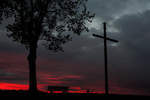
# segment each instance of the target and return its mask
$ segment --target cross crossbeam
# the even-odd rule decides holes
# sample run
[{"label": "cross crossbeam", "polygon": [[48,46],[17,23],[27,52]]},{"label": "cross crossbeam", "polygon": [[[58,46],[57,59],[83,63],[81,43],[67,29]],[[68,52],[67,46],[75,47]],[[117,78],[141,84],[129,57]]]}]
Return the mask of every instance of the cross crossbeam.
[{"label": "cross crossbeam", "polygon": [[108,65],[107,52],[107,40],[108,40],[112,42],[116,42],[116,43],[120,41],[113,39],[107,37],[106,26],[106,22],[103,23],[104,27],[104,36],[96,35],[98,34],[93,34],[94,37],[96,37],[104,39],[104,57],[105,71],[105,94],[108,95],[109,93],[109,89],[108,84],[109,86],[108,81]]},{"label": "cross crossbeam", "polygon": [[[105,39],[113,42],[117,42],[116,43],[120,41],[116,40],[106,37],[108,38]],[[104,40],[104,36],[96,35],[98,34],[93,34],[94,37],[103,38]]]}]

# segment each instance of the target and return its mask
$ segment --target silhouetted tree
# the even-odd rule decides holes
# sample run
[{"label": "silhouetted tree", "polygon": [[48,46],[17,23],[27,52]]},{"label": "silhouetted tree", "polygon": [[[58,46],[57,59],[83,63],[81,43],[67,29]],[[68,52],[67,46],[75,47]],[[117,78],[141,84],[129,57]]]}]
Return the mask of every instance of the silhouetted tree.
[{"label": "silhouetted tree", "polygon": [[14,42],[15,41],[18,42],[24,45],[29,52],[29,54],[27,58],[29,63],[29,90],[33,92],[37,91],[36,70],[36,58],[38,43],[41,39],[42,40],[46,41],[45,45],[48,49],[56,52],[61,51],[63,51],[62,47],[62,43],[63,44],[71,40],[71,38],[70,34],[65,34],[66,31],[75,33],[76,34],[80,35],[81,32],[85,30],[88,31],[88,28],[86,27],[86,23],[91,21],[94,16],[94,14],[90,14],[90,13],[91,12],[87,11],[86,4],[87,0],[0,0],[0,16],[1,20],[11,17],[14,20],[13,23],[8,25],[7,28],[9,32],[8,37],[12,38]]}]

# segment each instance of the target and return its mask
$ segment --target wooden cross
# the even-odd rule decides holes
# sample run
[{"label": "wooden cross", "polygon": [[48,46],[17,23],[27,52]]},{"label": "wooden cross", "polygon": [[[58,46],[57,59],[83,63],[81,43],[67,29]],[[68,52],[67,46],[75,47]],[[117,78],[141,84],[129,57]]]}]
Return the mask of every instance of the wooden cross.
[{"label": "wooden cross", "polygon": [[105,94],[108,95],[109,93],[108,80],[108,65],[107,52],[107,40],[114,42],[118,42],[118,40],[115,40],[107,37],[106,28],[106,22],[103,23],[104,27],[104,36],[100,36],[100,35],[93,34],[94,37],[96,37],[104,39],[104,57],[105,71]]}]

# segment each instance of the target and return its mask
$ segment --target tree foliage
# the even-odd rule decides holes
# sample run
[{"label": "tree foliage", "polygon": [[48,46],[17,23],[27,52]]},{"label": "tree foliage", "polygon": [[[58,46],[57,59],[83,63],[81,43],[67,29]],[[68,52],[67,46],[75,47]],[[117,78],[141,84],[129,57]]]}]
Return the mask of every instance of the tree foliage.
[{"label": "tree foliage", "polygon": [[88,31],[88,29],[86,26],[86,22],[91,22],[93,17],[94,17],[94,14],[89,14],[91,13],[87,10],[86,5],[87,0],[1,0],[0,3],[0,15],[1,21],[3,18],[7,18],[11,17],[14,21],[13,24],[8,24],[7,28],[10,33],[7,35],[15,41],[20,43],[24,45],[29,49],[30,45],[36,44],[41,40],[45,41],[45,45],[49,50],[56,51],[62,51],[62,44],[63,44],[71,40],[71,34],[66,34],[66,32],[72,32],[78,35],[80,35],[84,30]]}]

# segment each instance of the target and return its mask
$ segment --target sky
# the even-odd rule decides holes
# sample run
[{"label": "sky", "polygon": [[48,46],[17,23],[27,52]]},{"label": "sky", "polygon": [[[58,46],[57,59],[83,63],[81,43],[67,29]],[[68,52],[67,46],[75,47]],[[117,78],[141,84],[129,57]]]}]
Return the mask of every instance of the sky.
[{"label": "sky", "polygon": [[[88,23],[87,25],[91,32],[83,32],[81,36],[73,35],[73,40],[67,43],[63,46],[65,52],[54,53],[49,51],[39,44],[37,57],[37,73],[38,85],[39,89],[46,90],[48,86],[69,86],[76,90],[80,90],[91,89],[98,92],[103,93],[104,91],[104,52],[103,39],[100,39],[92,37],[92,33],[103,35],[103,22],[107,22],[107,33],[108,37],[119,40],[119,44],[108,42],[108,61],[109,83],[109,88],[111,93],[125,94],[129,94],[150,95],[150,61],[149,63],[150,55],[150,48],[149,44],[150,34],[150,0],[89,0],[87,4],[88,10],[96,14],[95,18],[94,18],[92,23]],[[28,89],[28,63],[26,59],[28,53],[23,46],[17,43],[11,41],[6,35],[7,33],[5,28],[6,24],[10,22],[10,19],[3,22],[0,26],[0,89]]]}]

